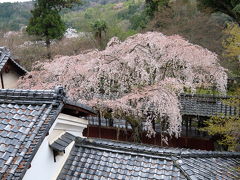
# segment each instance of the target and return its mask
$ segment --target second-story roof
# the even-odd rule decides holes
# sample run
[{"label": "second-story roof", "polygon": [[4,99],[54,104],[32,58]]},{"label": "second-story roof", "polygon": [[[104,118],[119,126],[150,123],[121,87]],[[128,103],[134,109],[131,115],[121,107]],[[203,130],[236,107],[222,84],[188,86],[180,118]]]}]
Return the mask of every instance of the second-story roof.
[{"label": "second-story roof", "polygon": [[62,103],[63,95],[59,89],[55,91],[41,91],[19,90],[0,90],[0,179],[21,179],[27,170],[30,166],[31,161],[52,124],[61,110],[63,105]]},{"label": "second-story roof", "polygon": [[24,76],[27,72],[28,71],[19,64],[12,58],[11,59],[11,54],[9,50],[8,49],[4,47],[0,47],[0,72],[2,71],[4,67],[8,62],[12,64],[17,70],[17,73],[22,76],[23,74]]},{"label": "second-story roof", "polygon": [[84,179],[163,179],[165,180],[170,179],[186,179],[190,180],[203,179],[238,179],[240,175],[236,168],[240,166],[240,153],[226,152],[219,152],[184,149],[168,148],[146,145],[99,139],[85,139],[77,138],[76,143],[71,152],[60,174],[57,179],[61,180]]},{"label": "second-story roof", "polygon": [[[209,117],[217,115],[221,115],[221,114],[229,116],[237,115],[236,112],[237,114],[236,108],[226,104],[223,101],[234,97],[227,96],[215,95],[211,95],[191,94],[181,94],[180,98],[181,110],[181,114],[183,115],[187,115],[204,116]],[[239,98],[240,100],[240,97],[236,97],[234,98]]]},{"label": "second-story roof", "polygon": [[[16,90],[0,89],[0,179],[21,179],[31,164],[31,162],[42,142],[54,122],[66,103],[65,104],[66,98],[62,87],[58,87],[54,90]],[[86,109],[82,108],[83,112]],[[87,110],[90,110],[89,106]]]}]

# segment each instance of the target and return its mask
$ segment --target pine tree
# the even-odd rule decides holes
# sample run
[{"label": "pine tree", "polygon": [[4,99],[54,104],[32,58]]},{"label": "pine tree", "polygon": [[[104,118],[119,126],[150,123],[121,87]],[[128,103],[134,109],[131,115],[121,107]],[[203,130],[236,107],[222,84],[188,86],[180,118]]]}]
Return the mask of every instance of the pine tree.
[{"label": "pine tree", "polygon": [[50,48],[51,40],[56,39],[61,39],[63,36],[66,29],[64,22],[61,19],[61,17],[59,13],[60,12],[62,8],[71,8],[73,4],[77,3],[81,3],[80,2],[79,0],[50,0],[52,1],[46,0],[37,0],[35,4],[35,8],[31,11],[32,15],[29,22],[27,29],[28,34],[31,35],[35,35],[39,37],[45,41],[47,49],[48,49],[48,58],[51,58]]},{"label": "pine tree", "polygon": [[169,0],[145,0],[146,8],[146,12],[148,16],[153,17],[155,12],[160,8],[166,8],[168,6]]}]

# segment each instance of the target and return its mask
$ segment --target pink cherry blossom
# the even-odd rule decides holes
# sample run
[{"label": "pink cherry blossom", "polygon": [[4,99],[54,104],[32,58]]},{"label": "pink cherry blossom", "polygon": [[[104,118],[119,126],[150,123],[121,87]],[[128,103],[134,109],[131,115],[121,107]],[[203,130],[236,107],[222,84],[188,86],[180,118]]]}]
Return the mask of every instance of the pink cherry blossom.
[{"label": "pink cherry blossom", "polygon": [[179,36],[166,36],[157,32],[150,32],[143,34],[139,34],[132,36],[121,42],[115,36],[109,43],[104,51],[93,50],[76,56],[59,56],[51,61],[39,62],[29,74],[19,81],[19,88],[36,89],[50,89],[57,85],[61,85],[66,89],[68,96],[80,102],[99,107],[102,109],[109,108],[113,109],[113,114],[118,117],[134,116],[144,123],[149,136],[156,135],[152,125],[152,121],[162,124],[165,123],[166,128],[162,130],[169,135],[178,137],[180,135],[182,118],[181,117],[178,96],[185,88],[193,90],[198,87],[210,88],[214,87],[222,93],[226,92],[227,75],[224,68],[221,67],[216,54],[204,48],[190,43]]}]

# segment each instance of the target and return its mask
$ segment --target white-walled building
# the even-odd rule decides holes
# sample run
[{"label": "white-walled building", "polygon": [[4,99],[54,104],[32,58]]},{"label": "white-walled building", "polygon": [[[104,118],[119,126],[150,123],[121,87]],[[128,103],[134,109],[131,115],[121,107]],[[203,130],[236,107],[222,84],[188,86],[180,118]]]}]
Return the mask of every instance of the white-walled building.
[{"label": "white-walled building", "polygon": [[[95,116],[96,112],[91,108],[81,104],[68,101],[62,88],[60,86],[54,90],[45,90],[41,91],[27,90],[0,89],[0,180],[8,179],[43,180],[56,179],[62,168],[74,144],[75,136],[82,137],[83,130],[87,127],[88,121],[79,117],[90,116]],[[59,147],[61,152],[58,151]]]},{"label": "white-walled building", "polygon": [[19,90],[12,90],[0,89],[0,180],[22,179],[27,180],[71,180],[94,179],[182,179],[238,179],[240,174],[235,169],[239,167],[240,157],[240,153],[228,152],[212,152],[206,151],[153,146],[127,142],[123,142],[100,139],[82,138],[83,129],[87,127],[88,121],[80,117],[95,116],[97,113],[88,106],[67,101],[63,89],[59,87],[54,90],[47,91]]},{"label": "white-walled building", "polygon": [[12,89],[17,87],[17,82],[19,78],[19,77],[24,76],[27,72],[24,68],[17,63],[11,56],[10,51],[8,50],[4,47],[0,47],[0,88],[3,89]]}]

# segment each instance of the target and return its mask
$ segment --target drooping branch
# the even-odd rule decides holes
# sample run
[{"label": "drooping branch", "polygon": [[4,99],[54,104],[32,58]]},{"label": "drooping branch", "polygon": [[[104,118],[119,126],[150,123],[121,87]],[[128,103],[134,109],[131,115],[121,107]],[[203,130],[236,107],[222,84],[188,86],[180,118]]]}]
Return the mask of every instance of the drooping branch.
[{"label": "drooping branch", "polygon": [[217,56],[208,50],[190,43],[178,36],[164,36],[163,34],[155,32],[151,32],[144,34],[138,34],[128,38],[125,42],[120,42],[117,38],[113,38],[108,44],[107,48],[103,51],[94,50],[88,53],[70,57],[56,57],[53,61],[49,62],[39,63],[35,70],[18,83],[20,88],[37,89],[48,89],[56,85],[61,85],[65,87],[70,97],[93,106],[97,106],[102,109],[107,109],[111,108],[115,117],[121,118],[138,120],[139,124],[142,122],[150,137],[155,134],[152,124],[152,120],[161,125],[163,132],[171,136],[179,137],[181,128],[181,118],[178,94],[182,92],[184,88],[193,89],[203,86],[207,88],[214,87],[224,94],[227,78],[225,70],[219,65]]}]

